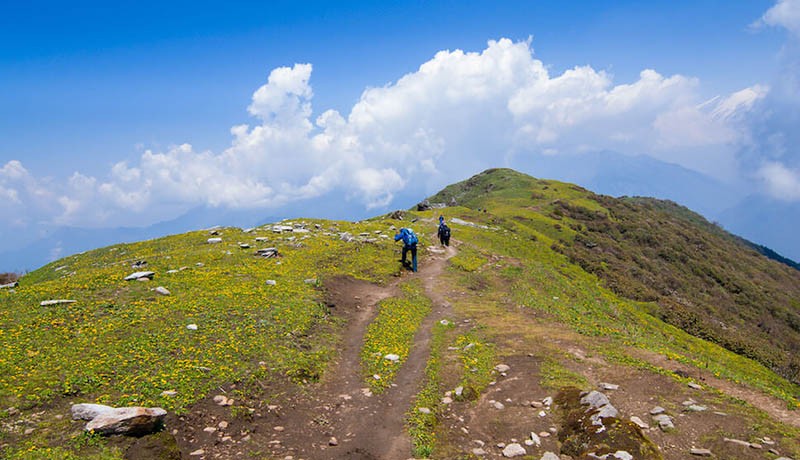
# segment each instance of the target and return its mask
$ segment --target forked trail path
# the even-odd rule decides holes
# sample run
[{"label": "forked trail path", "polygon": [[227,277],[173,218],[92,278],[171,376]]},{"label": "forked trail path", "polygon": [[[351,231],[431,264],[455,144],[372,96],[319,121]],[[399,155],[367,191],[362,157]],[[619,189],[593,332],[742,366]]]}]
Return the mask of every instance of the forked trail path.
[{"label": "forked trail path", "polygon": [[420,265],[418,273],[405,275],[403,279],[418,278],[432,302],[432,310],[418,330],[408,357],[396,375],[394,385],[379,395],[371,395],[363,379],[360,366],[360,354],[366,329],[377,315],[377,304],[384,299],[398,294],[397,282],[385,287],[350,279],[335,280],[328,288],[329,301],[338,312],[348,317],[348,322],[342,334],[343,342],[338,359],[330,367],[321,383],[294,401],[294,407],[281,407],[279,421],[283,430],[272,434],[270,441],[262,434],[264,445],[275,455],[291,455],[296,459],[366,459],[403,460],[412,457],[412,446],[405,429],[405,417],[424,380],[424,371],[430,352],[430,344],[433,324],[445,317],[451,308],[444,297],[439,278],[449,258],[457,253],[453,246],[445,248],[437,247],[428,248],[428,255]]}]

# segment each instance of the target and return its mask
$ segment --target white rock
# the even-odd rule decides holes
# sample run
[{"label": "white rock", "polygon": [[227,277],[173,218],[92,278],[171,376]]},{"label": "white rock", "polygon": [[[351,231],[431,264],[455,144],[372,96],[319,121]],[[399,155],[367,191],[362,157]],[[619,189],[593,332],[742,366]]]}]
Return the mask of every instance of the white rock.
[{"label": "white rock", "polygon": [[273,286],[277,284],[278,283],[274,280],[266,280],[265,283],[266,285],[270,285]]},{"label": "white rock", "polygon": [[222,242],[222,238],[216,237],[212,238],[209,238],[207,241],[208,244],[217,244]]},{"label": "white rock", "polygon": [[399,356],[396,354],[388,354],[384,356],[384,359],[394,362],[400,361],[399,360]]},{"label": "white rock", "polygon": [[494,367],[494,370],[500,373],[504,373],[509,371],[511,367],[505,364],[498,364],[498,365]]},{"label": "white rock", "polygon": [[642,429],[649,429],[649,425],[638,417],[636,416],[631,416],[629,420],[638,426]]},{"label": "white rock", "polygon": [[494,408],[498,410],[502,410],[506,408],[505,407],[501,402],[498,401],[495,401],[493,404]]},{"label": "white rock", "polygon": [[206,427],[202,430],[207,433],[212,433],[217,431],[217,428],[215,427]]},{"label": "white rock", "polygon": [[542,400],[542,403],[546,406],[551,406],[553,403],[553,398],[549,396]]},{"label": "white rock", "polygon": [[441,402],[446,405],[449,404],[451,404],[453,401],[452,397],[446,396],[442,398]]},{"label": "white rock", "polygon": [[526,455],[526,451],[524,447],[517,443],[513,443],[506,445],[502,452],[504,457],[511,458]]},{"label": "white rock", "polygon": [[554,453],[549,451],[544,453],[540,460],[560,460],[560,457]]},{"label": "white rock", "polygon": [[177,395],[177,391],[173,390],[166,390],[161,392],[161,396],[164,397],[171,397]]},{"label": "white rock", "polygon": [[127,281],[137,280],[147,278],[147,279],[151,279],[155,276],[155,272],[149,271],[138,271],[140,272],[135,272],[125,277],[124,280]]},{"label": "white rock", "polygon": [[538,447],[541,446],[541,440],[539,436],[536,433],[532,432],[530,434],[530,439],[532,443]]},{"label": "white rock", "polygon": [[201,456],[205,454],[205,452],[203,449],[200,449],[193,451],[188,455],[193,456]]},{"label": "white rock", "polygon": [[420,407],[417,409],[419,413],[426,414],[430,414],[431,412],[431,410],[429,408],[425,407]]},{"label": "white rock", "polygon": [[702,390],[703,388],[702,386],[696,383],[692,382],[688,383],[688,385],[689,387],[697,390]]},{"label": "white rock", "polygon": [[652,415],[656,415],[661,414],[665,412],[665,410],[663,407],[657,406],[652,409],[651,409],[649,413]]},{"label": "white rock", "polygon": [[454,392],[456,396],[461,396],[463,393],[464,387],[462,386],[460,386],[455,388]]},{"label": "white rock", "polygon": [[165,410],[161,408],[127,407],[121,408],[114,408],[110,411],[101,413],[92,419],[85,427],[85,431],[93,431],[97,433],[106,435],[113,434],[129,434],[138,435],[151,433],[161,425],[166,414]]},{"label": "white rock", "polygon": [[610,383],[602,382],[598,385],[601,389],[610,391],[617,390],[619,389],[619,385]]},{"label": "white rock", "polygon": [[168,296],[172,294],[171,293],[169,290],[162,286],[158,286],[153,290],[157,293],[164,296]]},{"label": "white rock", "polygon": [[483,448],[477,447],[479,448],[473,448],[472,451],[473,455],[480,456],[486,455],[487,453]]},{"label": "white rock", "polygon": [[198,328],[199,327],[195,324],[190,324],[186,326],[187,329],[192,330],[197,330]]},{"label": "white rock", "polygon": [[693,448],[689,450],[691,455],[706,457],[712,457],[712,453],[709,449],[705,449]]},{"label": "white rock", "polygon": [[86,403],[82,403],[71,406],[71,415],[73,420],[84,420],[89,421],[101,414],[113,411],[112,407],[106,405]]},{"label": "white rock", "polygon": [[40,306],[48,306],[64,304],[70,304],[75,303],[78,301],[76,300],[60,299],[56,299],[54,300],[47,300],[40,302]]}]

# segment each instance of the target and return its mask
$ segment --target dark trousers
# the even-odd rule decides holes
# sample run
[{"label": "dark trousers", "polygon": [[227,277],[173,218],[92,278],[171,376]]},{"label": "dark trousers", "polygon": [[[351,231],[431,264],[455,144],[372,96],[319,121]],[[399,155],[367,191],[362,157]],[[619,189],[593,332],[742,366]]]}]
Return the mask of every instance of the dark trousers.
[{"label": "dark trousers", "polygon": [[406,266],[406,256],[408,251],[411,251],[412,263],[412,270],[417,273],[417,247],[416,243],[409,245],[404,245],[402,249],[402,256],[401,260],[403,265]]}]

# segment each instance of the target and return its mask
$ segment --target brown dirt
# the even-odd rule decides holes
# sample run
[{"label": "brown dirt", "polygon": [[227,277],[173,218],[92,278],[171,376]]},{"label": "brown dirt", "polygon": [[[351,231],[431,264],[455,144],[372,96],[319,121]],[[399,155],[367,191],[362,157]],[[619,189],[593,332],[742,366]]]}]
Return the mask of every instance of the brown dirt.
[{"label": "brown dirt", "polygon": [[[411,457],[412,446],[405,429],[405,414],[422,382],[429,353],[432,325],[446,314],[450,307],[443,297],[444,289],[436,284],[448,258],[457,253],[453,247],[444,249],[429,247],[427,257],[422,257],[418,273],[403,273],[403,278],[419,278],[432,302],[432,311],[423,322],[415,338],[407,360],[397,374],[393,386],[379,395],[372,395],[363,380],[360,365],[360,353],[366,328],[377,315],[377,305],[381,300],[398,294],[397,281],[385,287],[344,277],[331,280],[326,284],[326,301],[335,313],[346,321],[342,336],[340,353],[320,382],[308,386],[301,391],[292,391],[292,384],[271,382],[268,387],[271,393],[278,395],[267,402],[248,401],[247,407],[260,407],[258,411],[245,417],[231,417],[229,408],[219,407],[209,400],[196,404],[188,415],[167,421],[169,426],[178,426],[175,436],[184,458],[240,458],[246,453],[264,458],[327,459],[406,459]],[[206,433],[203,427],[217,427],[220,421],[228,422],[227,429]],[[188,453],[203,449],[203,454],[189,457]],[[331,445],[332,438],[336,438],[336,446]]]}]

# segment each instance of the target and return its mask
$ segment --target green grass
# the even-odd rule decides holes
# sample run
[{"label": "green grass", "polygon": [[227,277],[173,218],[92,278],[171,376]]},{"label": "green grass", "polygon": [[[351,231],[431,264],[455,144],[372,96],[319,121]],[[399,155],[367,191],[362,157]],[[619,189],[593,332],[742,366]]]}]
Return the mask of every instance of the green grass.
[{"label": "green grass", "polygon": [[[436,445],[436,429],[439,423],[439,414],[442,403],[441,398],[443,393],[441,373],[444,348],[447,343],[447,331],[454,329],[452,323],[445,324],[437,323],[433,327],[431,343],[431,353],[425,369],[425,382],[423,388],[416,396],[407,417],[408,431],[412,441],[414,458],[430,458],[435,453]],[[427,413],[420,412],[419,408],[426,408],[431,411]]]},{"label": "green grass", "polygon": [[[159,406],[179,414],[217,387],[256,375],[289,377],[300,384],[318,379],[332,354],[335,329],[318,285],[332,275],[346,275],[382,283],[396,273],[398,266],[386,263],[396,257],[390,226],[395,222],[380,220],[358,223],[306,220],[310,233],[278,234],[263,228],[247,234],[236,228],[220,228],[222,244],[208,244],[209,232],[200,231],[131,244],[121,244],[65,258],[24,276],[15,292],[0,291],[0,406],[32,411],[43,405],[94,402],[116,406],[127,405]],[[35,432],[24,449],[45,454],[51,448],[85,453],[87,447],[63,447],[68,438],[62,429],[54,428],[47,433]],[[130,266],[136,260],[147,260],[146,269],[157,273],[151,282],[123,282],[123,277],[137,270]],[[373,242],[343,242],[338,232],[368,233]],[[252,255],[260,247],[277,247],[282,257],[266,259]],[[52,298],[78,300],[73,304],[40,308],[39,302]],[[162,297],[151,290],[164,285],[172,294]],[[238,241],[249,243],[253,249],[239,249]],[[175,396],[161,396],[166,389],[178,392]],[[267,242],[255,242],[256,236],[269,238]],[[278,282],[273,287],[265,283],[269,278]],[[378,238],[377,229],[391,238]],[[197,324],[197,330],[186,329],[188,324]],[[306,279],[317,279],[318,283],[305,283]]]},{"label": "green grass", "polygon": [[[376,319],[368,326],[365,336],[361,356],[362,369],[365,379],[374,392],[380,393],[390,386],[398,369],[407,358],[416,333],[422,321],[431,310],[431,302],[424,294],[422,287],[418,281],[401,284],[402,296],[381,301]],[[385,358],[390,354],[396,355],[400,358],[394,362]]]}]

